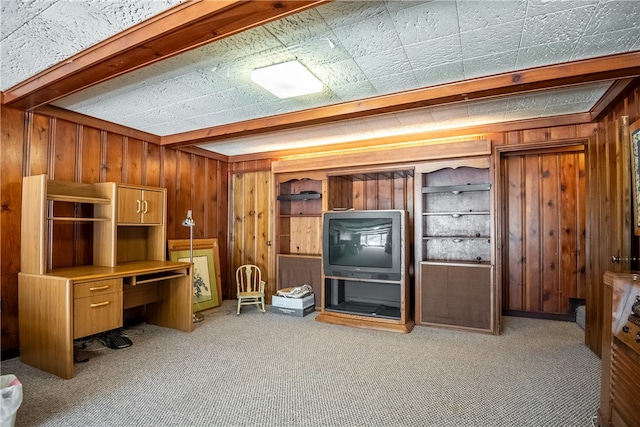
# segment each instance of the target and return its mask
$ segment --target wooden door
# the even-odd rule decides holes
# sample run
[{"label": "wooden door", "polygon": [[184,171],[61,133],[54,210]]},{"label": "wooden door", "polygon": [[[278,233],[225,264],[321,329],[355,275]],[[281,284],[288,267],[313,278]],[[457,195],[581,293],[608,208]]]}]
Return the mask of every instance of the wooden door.
[{"label": "wooden door", "polygon": [[630,269],[632,228],[631,197],[631,168],[629,118],[624,116],[615,121],[606,121],[602,123],[596,135],[589,141],[588,152],[588,169],[589,195],[588,199],[589,247],[588,279],[586,313],[586,329],[585,342],[595,354],[602,355],[602,326],[604,322],[604,316],[610,316],[611,312],[605,313],[603,309],[604,297],[603,276],[607,271],[618,272]]},{"label": "wooden door", "polygon": [[165,203],[162,191],[152,190],[142,190],[142,202],[143,206],[142,213],[142,223],[147,224],[161,224],[163,220],[164,205]]},{"label": "wooden door", "polygon": [[118,190],[118,223],[141,223],[142,202],[141,191],[138,189],[119,187]]},{"label": "wooden door", "polygon": [[535,151],[503,153],[500,159],[501,198],[502,256],[502,314],[537,316],[563,319],[571,317],[577,301],[586,298],[586,280],[585,159],[583,144],[542,151]]},{"label": "wooden door", "polygon": [[265,295],[270,303],[270,297],[276,292],[274,269],[271,262],[274,258],[271,231],[272,231],[271,222],[275,197],[273,189],[272,173],[268,171],[257,171],[255,172],[234,172],[230,178],[230,201],[229,205],[230,213],[229,259],[230,263],[228,283],[231,288],[228,294],[234,299],[236,294],[235,271],[240,265],[249,263],[257,265],[261,270],[263,278],[266,282]]}]

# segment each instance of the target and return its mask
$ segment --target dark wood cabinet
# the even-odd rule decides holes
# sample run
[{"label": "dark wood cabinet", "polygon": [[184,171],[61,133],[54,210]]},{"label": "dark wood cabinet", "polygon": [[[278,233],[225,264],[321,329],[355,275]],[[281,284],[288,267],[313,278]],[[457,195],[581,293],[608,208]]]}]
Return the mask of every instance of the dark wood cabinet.
[{"label": "dark wood cabinet", "polygon": [[416,168],[416,200],[415,247],[416,295],[415,308],[417,324],[462,328],[485,332],[498,333],[494,276],[493,204],[490,157],[475,158],[425,163]]},{"label": "dark wood cabinet", "polygon": [[640,356],[640,304],[640,272],[607,272],[604,276],[604,316],[602,339],[602,358],[601,396],[598,414],[598,422],[601,427],[634,427],[640,425]]}]

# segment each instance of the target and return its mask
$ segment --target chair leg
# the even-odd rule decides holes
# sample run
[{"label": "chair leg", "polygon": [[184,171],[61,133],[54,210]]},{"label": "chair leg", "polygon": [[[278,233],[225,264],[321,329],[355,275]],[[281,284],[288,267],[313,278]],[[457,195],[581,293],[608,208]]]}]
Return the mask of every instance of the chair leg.
[{"label": "chair leg", "polygon": [[262,297],[261,300],[261,310],[264,314],[266,312],[265,307],[264,301],[264,297]]},{"label": "chair leg", "polygon": [[240,313],[241,304],[241,300],[239,297],[238,301],[237,310],[237,315],[241,314]]}]

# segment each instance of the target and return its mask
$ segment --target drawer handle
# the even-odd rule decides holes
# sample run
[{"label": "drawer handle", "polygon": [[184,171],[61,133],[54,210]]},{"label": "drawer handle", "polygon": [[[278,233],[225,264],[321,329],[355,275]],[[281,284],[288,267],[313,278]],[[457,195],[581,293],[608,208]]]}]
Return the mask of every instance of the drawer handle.
[{"label": "drawer handle", "polygon": [[94,308],[108,305],[109,303],[110,305],[110,301],[105,301],[103,302],[91,304],[90,305],[91,308]]},{"label": "drawer handle", "polygon": [[454,243],[459,243],[463,241],[463,239],[456,238],[454,239],[453,240]]},{"label": "drawer handle", "polygon": [[111,286],[109,285],[103,285],[105,286],[93,287],[89,288],[90,291],[96,291],[108,289]]}]

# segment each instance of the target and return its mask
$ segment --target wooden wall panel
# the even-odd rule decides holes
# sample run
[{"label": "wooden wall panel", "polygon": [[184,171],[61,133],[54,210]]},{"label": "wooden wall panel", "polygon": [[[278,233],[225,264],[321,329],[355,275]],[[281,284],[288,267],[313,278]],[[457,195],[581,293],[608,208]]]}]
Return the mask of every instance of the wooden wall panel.
[{"label": "wooden wall panel", "polygon": [[149,143],[144,143],[145,151],[143,159],[144,173],[143,172],[144,181],[142,184],[155,187],[163,187],[161,180],[161,175],[163,170],[161,162],[161,147],[155,144]]},{"label": "wooden wall panel", "polygon": [[505,253],[510,254],[509,260],[511,265],[504,263],[504,269],[503,276],[505,281],[502,287],[504,304],[514,310],[524,310],[524,266],[525,262],[524,249],[524,205],[521,201],[525,194],[523,180],[523,158],[514,156],[503,158],[501,169],[505,177],[506,189],[503,193],[508,199],[516,202],[506,204],[503,216],[506,220],[505,226],[511,231],[505,243]]},{"label": "wooden wall panel", "polygon": [[[232,173],[230,185],[231,202],[229,207],[231,220],[230,224],[229,253],[229,275],[230,281],[236,270],[240,265],[248,263],[258,265],[262,272],[263,278],[267,283],[265,292],[268,303],[275,292],[275,278],[271,260],[272,246],[268,243],[272,241],[270,219],[273,215],[274,197],[271,190],[273,183],[271,171],[240,172],[235,168],[236,172]],[[229,291],[233,299],[235,296],[235,279],[233,279],[233,289]]]},{"label": "wooden wall panel", "polygon": [[10,350],[12,354],[19,347],[18,330],[18,273],[20,269],[19,249],[21,222],[21,205],[22,191],[21,184],[23,169],[23,143],[25,131],[25,114],[16,110],[0,108],[0,133],[1,137],[0,152],[0,201],[0,297],[2,301],[2,309],[0,310],[1,346],[3,353]]},{"label": "wooden wall panel", "polygon": [[177,216],[178,206],[178,201],[176,197],[178,183],[176,179],[177,175],[177,151],[161,147],[160,152],[163,159],[162,164],[161,187],[167,188],[167,215],[166,224],[167,230],[166,235],[167,239],[178,239],[177,230],[181,226],[180,224],[183,219]]},{"label": "wooden wall panel", "polygon": [[207,229],[206,216],[205,212],[207,208],[204,201],[206,197],[205,190],[208,179],[208,172],[205,166],[207,159],[194,155],[191,159],[191,169],[192,173],[191,182],[191,206],[198,220],[194,229],[194,238],[204,238]]},{"label": "wooden wall panel", "polygon": [[81,158],[79,168],[81,175],[79,178],[79,182],[90,183],[100,182],[101,156],[101,138],[100,131],[94,128],[80,126],[80,137],[79,146]]},{"label": "wooden wall panel", "polygon": [[104,181],[102,182],[116,182],[120,183],[125,182],[123,176],[123,164],[125,158],[124,143],[124,137],[120,135],[111,133],[103,132],[104,134],[102,138],[104,139],[103,149],[104,155],[103,167],[105,172],[103,177]]},{"label": "wooden wall panel", "polygon": [[130,184],[143,185],[142,169],[143,147],[143,142],[137,139],[131,138],[125,138],[125,145],[126,149],[124,161],[123,176],[123,181]]},{"label": "wooden wall panel", "polygon": [[[176,238],[177,231],[189,233],[180,224],[188,208],[195,204],[200,215],[198,232],[199,238],[218,237],[222,256],[226,256],[227,202],[217,206],[204,200],[227,200],[226,175],[228,168],[225,163],[160,147],[149,142],[124,136],[113,131],[96,128],[43,114],[25,113],[1,106],[2,120],[1,169],[2,209],[1,223],[2,265],[2,356],[19,348],[17,324],[17,274],[20,269],[20,227],[29,225],[20,223],[22,177],[26,175],[47,174],[53,179],[91,183],[112,181],[122,183],[164,186],[168,189],[167,238]],[[92,262],[92,224],[56,222],[50,240],[55,255],[48,261],[50,267],[74,266]],[[55,207],[72,215],[88,207],[80,205],[58,203]],[[177,184],[189,190],[177,197]],[[187,171],[187,177],[177,175],[179,161],[182,172]],[[213,220],[204,221],[205,209],[208,216]],[[222,276],[225,290],[227,274]],[[223,271],[227,266],[222,257]]]},{"label": "wooden wall panel", "polygon": [[584,154],[580,151],[564,151],[558,152],[524,154],[516,152],[503,156],[500,166],[506,181],[501,185],[506,189],[503,211],[505,247],[503,254],[503,275],[502,298],[504,312],[511,314],[523,312],[560,316],[568,318],[572,317],[570,298],[585,298],[584,288],[586,255],[586,244],[584,224],[585,209]]}]

